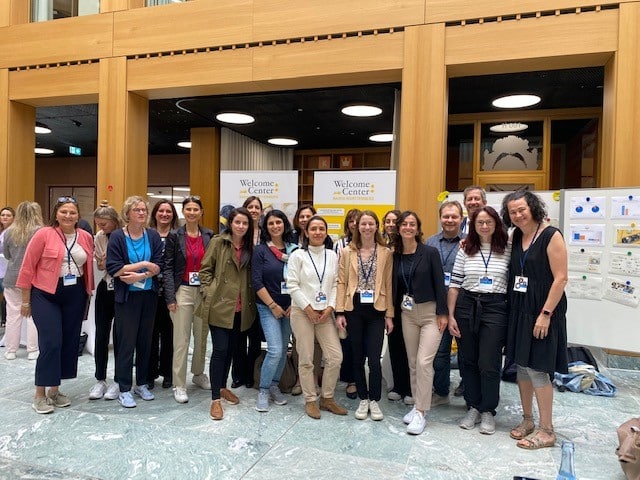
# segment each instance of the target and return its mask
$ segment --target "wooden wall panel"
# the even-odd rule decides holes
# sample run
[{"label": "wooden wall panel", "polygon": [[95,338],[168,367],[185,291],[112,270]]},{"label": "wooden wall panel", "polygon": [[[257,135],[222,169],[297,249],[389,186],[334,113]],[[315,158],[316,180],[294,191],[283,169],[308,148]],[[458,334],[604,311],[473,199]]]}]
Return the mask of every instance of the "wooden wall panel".
[{"label": "wooden wall panel", "polygon": [[85,64],[14,71],[10,72],[10,99],[36,106],[63,105],[90,103],[97,103],[99,86],[99,62]]},{"label": "wooden wall panel", "polygon": [[614,5],[638,0],[604,0],[595,2],[591,0],[426,0],[426,8],[425,23],[449,22],[463,20],[494,17],[528,13],[569,9],[575,9],[579,7],[591,7],[595,5]]},{"label": "wooden wall panel", "polygon": [[8,171],[9,159],[8,155],[9,141],[9,100],[8,96],[9,88],[9,71],[6,69],[0,69],[0,205],[7,205],[7,184],[9,181]]},{"label": "wooden wall panel", "polygon": [[618,41],[617,36],[618,10],[612,10],[574,15],[548,17],[450,27],[446,28],[446,56],[445,60],[447,65],[470,64],[538,58],[552,58],[558,56],[585,55],[600,52],[612,52],[616,50]]},{"label": "wooden wall panel", "polygon": [[249,42],[252,37],[251,27],[253,2],[249,0],[216,0],[215,2],[199,1],[114,12],[114,33],[113,56],[121,56],[174,50],[191,49],[199,47],[227,45]]},{"label": "wooden wall panel", "polygon": [[321,34],[350,32],[400,26],[422,24],[424,19],[425,0],[325,0],[321,2],[312,0],[255,0],[254,5],[254,15],[253,36],[255,40],[281,39]]},{"label": "wooden wall panel", "polygon": [[220,128],[192,128],[191,133],[192,148],[190,154],[190,183],[191,193],[200,196],[203,204],[205,206],[202,224],[217,232],[219,223],[220,197],[220,145],[221,141]]},{"label": "wooden wall panel", "polygon": [[9,101],[8,129],[7,133],[9,138],[7,153],[8,162],[6,192],[7,202],[12,205],[16,205],[25,199],[34,199],[35,187],[35,134],[34,130],[35,122],[35,108],[21,103]]},{"label": "wooden wall panel", "polygon": [[113,19],[112,14],[101,14],[61,19],[45,22],[16,25],[10,28],[0,29],[0,68],[7,67],[37,65],[50,63],[85,60],[112,56],[112,41]]},{"label": "wooden wall panel", "polygon": [[29,2],[22,0],[3,0],[0,4],[0,27],[22,24],[29,22],[29,14],[30,16],[29,7],[30,7]]}]

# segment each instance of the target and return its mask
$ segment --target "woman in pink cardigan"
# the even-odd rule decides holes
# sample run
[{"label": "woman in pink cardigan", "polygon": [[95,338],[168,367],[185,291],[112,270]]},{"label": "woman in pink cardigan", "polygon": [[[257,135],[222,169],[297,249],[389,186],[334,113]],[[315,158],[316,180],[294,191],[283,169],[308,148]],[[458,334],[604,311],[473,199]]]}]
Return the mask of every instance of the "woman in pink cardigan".
[{"label": "woman in pink cardigan", "polygon": [[32,316],[38,331],[39,354],[35,371],[35,397],[32,406],[37,413],[43,414],[52,413],[55,407],[68,407],[71,403],[69,398],[58,390],[62,379],[76,378],[77,374],[79,340],[88,298],[94,287],[93,264],[93,240],[90,234],[77,227],[79,212],[76,200],[72,197],[59,197],[54,207],[49,227],[44,227],[36,232],[27,247],[16,285],[22,291],[21,315]]}]

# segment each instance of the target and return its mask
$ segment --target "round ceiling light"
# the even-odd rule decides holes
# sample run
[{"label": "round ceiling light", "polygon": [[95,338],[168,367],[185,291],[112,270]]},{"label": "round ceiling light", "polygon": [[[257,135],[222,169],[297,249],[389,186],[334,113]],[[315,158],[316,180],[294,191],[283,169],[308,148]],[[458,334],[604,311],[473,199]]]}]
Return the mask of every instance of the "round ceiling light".
[{"label": "round ceiling light", "polygon": [[341,112],[346,115],[350,116],[359,117],[371,117],[379,115],[382,113],[382,109],[380,107],[373,105],[359,104],[357,105],[350,105],[342,108]]},{"label": "round ceiling light", "polygon": [[53,154],[54,152],[54,150],[46,148],[37,147],[33,149],[36,154]]},{"label": "round ceiling light", "polygon": [[517,122],[508,122],[510,123],[505,122],[500,124],[494,125],[490,127],[490,131],[498,133],[510,133],[523,131],[527,129],[528,125],[523,123]]},{"label": "round ceiling light", "polygon": [[249,124],[255,122],[255,118],[252,116],[247,114],[236,112],[224,112],[216,115],[216,119],[221,122],[240,125],[245,124]]},{"label": "round ceiling light", "polygon": [[40,124],[36,124],[35,129],[34,129],[36,134],[49,134],[51,133],[51,129],[45,126]]},{"label": "round ceiling light", "polygon": [[370,135],[369,140],[375,142],[392,142],[393,140],[393,134],[391,133],[377,133],[379,134]]},{"label": "round ceiling light", "polygon": [[179,146],[179,147],[187,149],[191,149],[192,147],[192,142],[190,141],[181,141],[176,144]]},{"label": "round ceiling light", "polygon": [[276,137],[268,139],[268,143],[273,145],[282,146],[294,146],[298,144],[298,141],[294,139],[290,138],[279,137]]},{"label": "round ceiling light", "polygon": [[516,95],[509,95],[497,98],[492,101],[492,105],[495,107],[508,109],[523,108],[531,106],[538,104],[541,100],[540,96],[529,94],[518,94]]}]

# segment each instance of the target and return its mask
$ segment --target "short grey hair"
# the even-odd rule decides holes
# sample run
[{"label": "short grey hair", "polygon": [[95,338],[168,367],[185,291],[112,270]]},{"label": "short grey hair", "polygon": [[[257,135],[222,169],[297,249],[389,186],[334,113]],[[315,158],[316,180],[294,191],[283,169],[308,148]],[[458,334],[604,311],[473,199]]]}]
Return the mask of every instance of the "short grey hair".
[{"label": "short grey hair", "polygon": [[128,216],[132,208],[137,204],[141,202],[145,204],[148,211],[149,209],[149,203],[144,197],[135,195],[129,197],[124,201],[123,206],[121,211],[121,215],[126,224],[130,221]]}]

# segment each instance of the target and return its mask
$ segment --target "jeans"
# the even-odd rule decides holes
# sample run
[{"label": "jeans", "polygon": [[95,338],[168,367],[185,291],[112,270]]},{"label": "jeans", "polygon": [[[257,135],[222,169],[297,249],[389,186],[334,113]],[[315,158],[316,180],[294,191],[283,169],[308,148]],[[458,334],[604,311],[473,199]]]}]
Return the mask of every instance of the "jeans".
[{"label": "jeans", "polygon": [[261,370],[259,389],[268,389],[273,384],[278,384],[284,370],[286,360],[288,344],[291,334],[291,330],[290,319],[286,317],[279,319],[275,318],[271,309],[264,304],[258,303],[257,308],[260,320],[267,344],[267,352]]}]

